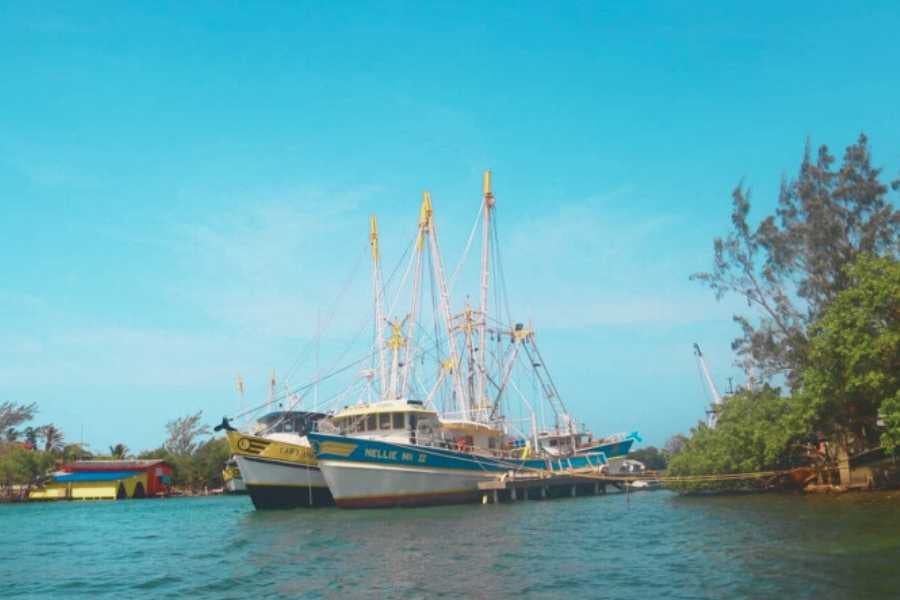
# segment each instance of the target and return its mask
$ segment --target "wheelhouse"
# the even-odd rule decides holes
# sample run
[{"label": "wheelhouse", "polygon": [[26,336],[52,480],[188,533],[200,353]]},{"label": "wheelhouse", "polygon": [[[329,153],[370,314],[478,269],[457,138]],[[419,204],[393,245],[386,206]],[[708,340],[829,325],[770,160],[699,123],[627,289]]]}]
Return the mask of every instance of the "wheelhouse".
[{"label": "wheelhouse", "polygon": [[291,434],[302,437],[311,431],[315,430],[315,424],[327,415],[321,413],[304,411],[275,411],[258,418],[254,432],[258,435],[263,434]]}]

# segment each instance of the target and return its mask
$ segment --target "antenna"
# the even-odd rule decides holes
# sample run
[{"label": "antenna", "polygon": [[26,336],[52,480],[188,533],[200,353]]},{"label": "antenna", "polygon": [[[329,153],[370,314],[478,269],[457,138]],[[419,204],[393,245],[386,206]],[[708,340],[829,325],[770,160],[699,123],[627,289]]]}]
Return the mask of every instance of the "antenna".
[{"label": "antenna", "polygon": [[[239,414],[244,414],[245,400],[245,388],[244,381],[239,373],[236,377],[236,386],[239,396]],[[247,417],[245,414],[243,418],[244,422],[244,427],[246,430],[246,423]]]}]

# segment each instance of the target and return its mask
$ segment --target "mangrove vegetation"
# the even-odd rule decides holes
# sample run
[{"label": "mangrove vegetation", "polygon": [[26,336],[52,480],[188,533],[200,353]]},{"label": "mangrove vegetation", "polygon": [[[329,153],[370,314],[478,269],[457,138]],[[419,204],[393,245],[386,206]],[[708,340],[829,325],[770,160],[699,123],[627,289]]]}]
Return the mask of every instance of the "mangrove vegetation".
[{"label": "mangrove vegetation", "polygon": [[[764,217],[755,227],[750,224],[751,192],[741,184],[733,193],[732,232],[714,241],[713,270],[691,276],[713,290],[717,298],[734,293],[745,301],[749,312],[733,316],[741,331],[732,346],[749,379],[745,388],[732,395],[718,408],[714,425],[698,423],[669,463],[669,475],[686,476],[783,471],[805,466],[809,474],[791,483],[838,483],[844,490],[853,483],[849,476],[852,457],[868,456],[883,459],[878,482],[870,474],[866,485],[896,483],[895,459],[900,443],[900,214],[891,201],[892,190],[900,189],[900,180],[884,182],[881,169],[872,166],[867,138],[863,135],[845,151],[840,165],[825,145],[813,156],[808,146],[796,178],[782,183],[775,213]],[[745,481],[675,483],[684,492],[773,486],[775,478],[749,478]]]}]

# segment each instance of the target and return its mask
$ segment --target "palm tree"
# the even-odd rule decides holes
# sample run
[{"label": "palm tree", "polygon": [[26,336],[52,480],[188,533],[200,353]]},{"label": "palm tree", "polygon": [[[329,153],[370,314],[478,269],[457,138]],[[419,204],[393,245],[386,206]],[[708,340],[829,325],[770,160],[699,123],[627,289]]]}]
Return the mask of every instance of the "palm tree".
[{"label": "palm tree", "polygon": [[109,447],[110,454],[112,458],[119,459],[125,459],[129,452],[129,448],[125,445],[121,443],[117,443],[116,445]]},{"label": "palm tree", "polygon": [[24,431],[25,442],[30,445],[31,449],[35,450],[38,448],[37,437],[41,433],[40,428],[36,428],[29,426]]},{"label": "palm tree", "polygon": [[52,452],[62,450],[64,446],[64,437],[62,431],[57,428],[52,424],[49,424],[42,427],[42,436],[45,441],[44,448],[45,452]]},{"label": "palm tree", "polygon": [[93,458],[93,454],[79,444],[75,443],[66,445],[62,450],[64,462],[69,462],[81,460],[88,460]]}]

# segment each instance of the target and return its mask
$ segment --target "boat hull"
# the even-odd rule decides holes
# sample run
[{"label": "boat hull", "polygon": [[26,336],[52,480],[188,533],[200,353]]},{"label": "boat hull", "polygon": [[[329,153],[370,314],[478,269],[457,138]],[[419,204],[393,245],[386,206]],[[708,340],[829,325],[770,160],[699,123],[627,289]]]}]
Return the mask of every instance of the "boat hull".
[{"label": "boat hull", "polygon": [[287,508],[332,506],[334,501],[312,451],[308,446],[253,436],[230,430],[227,435],[229,444],[248,494],[257,509],[278,509]]},{"label": "boat hull", "polygon": [[320,470],[317,466],[278,462],[271,459],[260,458],[238,455],[236,459],[240,468],[246,489],[256,509],[272,509],[329,506],[335,504]]},{"label": "boat hull", "polygon": [[609,458],[624,456],[628,454],[635,441],[632,437],[620,441],[609,443],[603,443],[577,449],[577,454],[582,454],[602,452]]},{"label": "boat hull", "polygon": [[602,455],[573,457],[551,461],[510,459],[477,455],[446,449],[315,433],[309,435],[319,466],[337,505],[343,508],[409,507],[476,502],[480,497],[479,482],[492,480],[509,471],[536,470],[559,470],[597,468],[606,461]]}]

